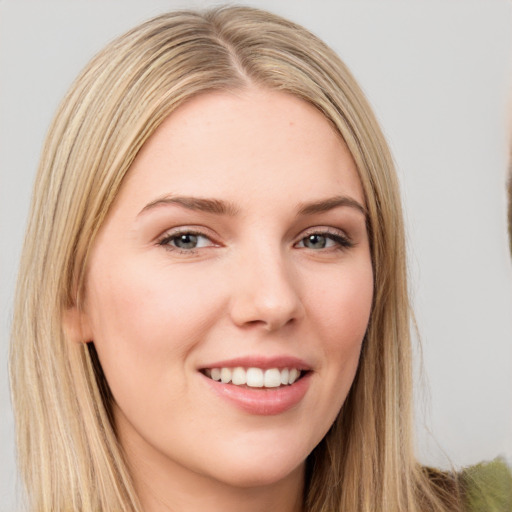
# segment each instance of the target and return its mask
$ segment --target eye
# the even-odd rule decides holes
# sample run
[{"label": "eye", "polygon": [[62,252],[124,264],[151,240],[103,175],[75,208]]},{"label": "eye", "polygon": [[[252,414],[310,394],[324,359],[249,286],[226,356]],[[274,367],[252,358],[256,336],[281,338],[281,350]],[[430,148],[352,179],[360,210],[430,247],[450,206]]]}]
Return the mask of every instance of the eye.
[{"label": "eye", "polygon": [[313,232],[303,238],[297,243],[296,247],[317,250],[329,249],[336,248],[340,249],[353,247],[353,243],[345,236],[341,235],[340,233],[326,232]]},{"label": "eye", "polygon": [[165,247],[170,250],[177,250],[181,252],[193,252],[197,249],[216,245],[204,234],[191,231],[182,231],[165,235],[158,243],[160,245]]}]

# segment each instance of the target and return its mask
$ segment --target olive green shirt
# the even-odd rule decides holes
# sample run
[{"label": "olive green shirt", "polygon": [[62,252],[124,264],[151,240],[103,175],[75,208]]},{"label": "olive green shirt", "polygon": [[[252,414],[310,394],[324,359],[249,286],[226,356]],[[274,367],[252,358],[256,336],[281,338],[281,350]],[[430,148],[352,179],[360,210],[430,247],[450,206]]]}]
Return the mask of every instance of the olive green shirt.
[{"label": "olive green shirt", "polygon": [[510,470],[503,459],[499,458],[491,462],[483,463],[468,468],[462,471],[460,475],[468,510],[470,512],[512,512],[512,474]]}]

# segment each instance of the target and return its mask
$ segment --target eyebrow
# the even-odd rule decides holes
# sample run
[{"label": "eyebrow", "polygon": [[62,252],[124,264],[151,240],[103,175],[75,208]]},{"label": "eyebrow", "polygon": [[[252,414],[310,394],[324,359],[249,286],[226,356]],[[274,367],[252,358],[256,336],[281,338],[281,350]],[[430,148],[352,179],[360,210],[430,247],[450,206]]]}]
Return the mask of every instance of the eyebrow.
[{"label": "eyebrow", "polygon": [[163,205],[178,205],[190,210],[201,211],[220,215],[235,216],[239,210],[233,203],[215,199],[203,198],[184,196],[165,196],[148,203],[139,213],[139,215],[147,211]]},{"label": "eyebrow", "polygon": [[[187,209],[195,211],[201,211],[218,215],[236,216],[240,210],[231,202],[215,199],[186,196],[174,196],[168,195],[157,199],[149,203],[140,211],[138,215],[163,205],[178,205]],[[360,203],[354,199],[347,196],[337,196],[322,200],[304,203],[300,203],[297,216],[306,216],[329,211],[339,207],[348,207],[353,208],[360,212],[366,219],[367,215],[366,208]]]},{"label": "eyebrow", "polygon": [[339,207],[351,207],[362,213],[365,218],[367,217],[367,210],[363,205],[351,197],[345,196],[337,196],[323,200],[306,203],[301,203],[298,214],[300,216],[310,215],[318,213],[326,212]]}]

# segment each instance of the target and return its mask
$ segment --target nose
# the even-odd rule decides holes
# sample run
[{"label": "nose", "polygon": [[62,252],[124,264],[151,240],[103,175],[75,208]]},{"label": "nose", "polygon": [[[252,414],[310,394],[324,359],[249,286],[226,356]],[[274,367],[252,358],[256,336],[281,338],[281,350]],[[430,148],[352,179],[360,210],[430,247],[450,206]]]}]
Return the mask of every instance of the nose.
[{"label": "nose", "polygon": [[304,307],[298,289],[297,277],[283,255],[276,251],[263,254],[241,255],[236,271],[232,274],[232,292],[230,310],[232,321],[239,327],[259,326],[268,331],[275,331],[288,324],[298,321],[304,314]]}]

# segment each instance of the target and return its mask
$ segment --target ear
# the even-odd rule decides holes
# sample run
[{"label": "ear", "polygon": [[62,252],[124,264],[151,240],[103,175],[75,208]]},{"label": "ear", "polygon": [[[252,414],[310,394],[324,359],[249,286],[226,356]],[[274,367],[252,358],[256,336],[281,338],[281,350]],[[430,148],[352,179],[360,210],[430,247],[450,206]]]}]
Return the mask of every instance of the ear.
[{"label": "ear", "polygon": [[91,323],[87,314],[76,306],[72,306],[64,310],[62,317],[62,325],[64,333],[69,341],[76,343],[87,343],[93,340],[93,335]]}]

